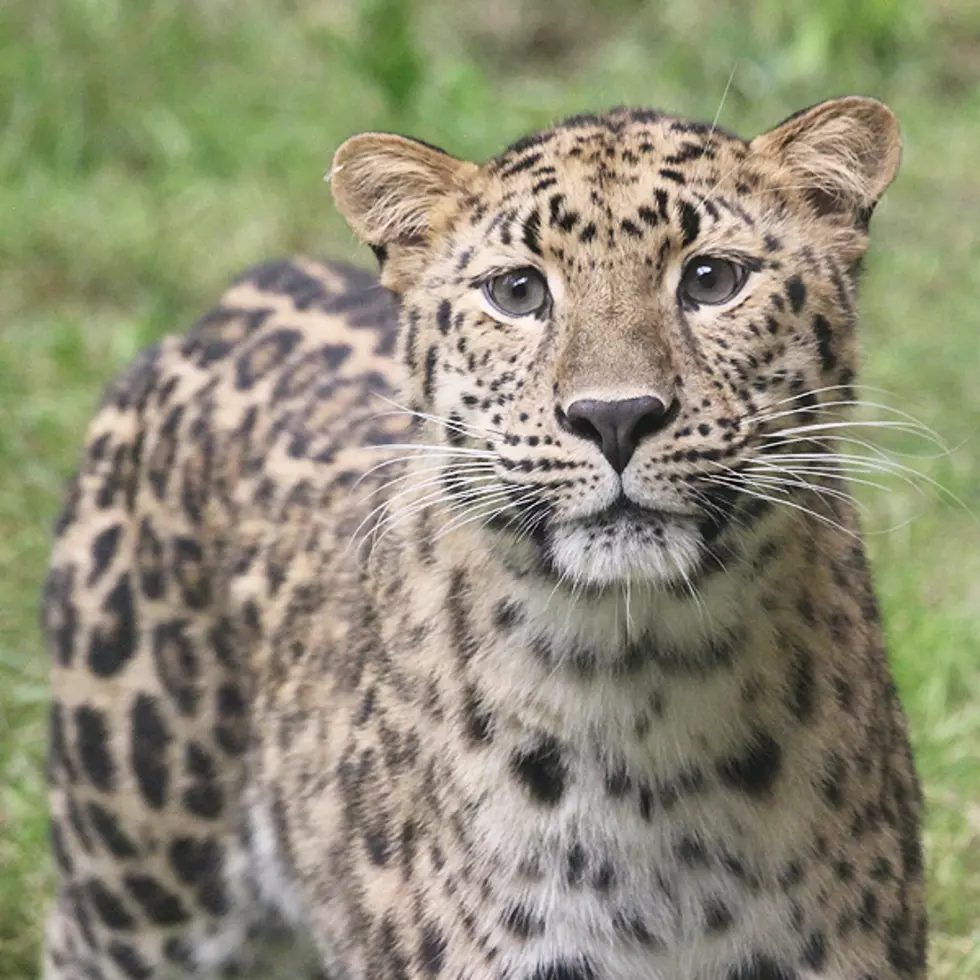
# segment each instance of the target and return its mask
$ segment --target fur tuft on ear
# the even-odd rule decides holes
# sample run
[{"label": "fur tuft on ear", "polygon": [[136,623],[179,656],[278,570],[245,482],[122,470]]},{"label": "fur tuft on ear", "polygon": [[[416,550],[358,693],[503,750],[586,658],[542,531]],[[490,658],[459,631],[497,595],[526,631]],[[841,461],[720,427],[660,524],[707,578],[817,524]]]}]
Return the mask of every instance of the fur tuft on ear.
[{"label": "fur tuft on ear", "polygon": [[428,242],[446,203],[478,169],[476,165],[459,160],[428,144],[396,135],[369,133],[350,137],[336,152],[329,177],[336,205],[359,240],[377,249],[423,246]]},{"label": "fur tuft on ear", "polygon": [[794,115],[775,128],[757,137],[750,145],[753,154],[770,158],[789,171],[793,185],[801,186],[819,214],[851,213],[859,223],[865,221],[898,170],[901,154],[901,139],[897,119],[888,107],[872,98],[847,97],[821,103]]}]

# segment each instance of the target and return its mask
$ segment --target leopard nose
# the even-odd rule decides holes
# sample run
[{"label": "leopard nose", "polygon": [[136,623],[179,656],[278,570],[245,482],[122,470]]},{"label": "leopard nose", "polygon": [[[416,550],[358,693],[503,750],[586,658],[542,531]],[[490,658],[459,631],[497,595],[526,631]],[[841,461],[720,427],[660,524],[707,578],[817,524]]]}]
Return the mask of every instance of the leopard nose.
[{"label": "leopard nose", "polygon": [[624,400],[608,401],[593,399],[581,399],[571,403],[565,411],[558,409],[559,420],[567,430],[600,446],[603,454],[618,474],[624,471],[642,438],[664,429],[676,416],[679,405],[676,399],[668,406],[661,397],[643,396]]}]

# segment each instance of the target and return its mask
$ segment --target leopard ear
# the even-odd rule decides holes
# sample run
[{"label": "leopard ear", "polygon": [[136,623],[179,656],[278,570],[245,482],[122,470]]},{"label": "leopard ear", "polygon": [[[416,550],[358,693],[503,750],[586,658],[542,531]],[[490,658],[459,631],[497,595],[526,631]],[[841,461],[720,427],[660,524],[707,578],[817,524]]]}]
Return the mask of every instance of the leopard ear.
[{"label": "leopard ear", "polygon": [[801,186],[819,214],[851,214],[858,223],[866,223],[875,205],[898,171],[901,154],[901,139],[897,119],[889,108],[876,100],[863,97],[847,97],[821,103],[792,116],[778,126],[756,138],[750,145],[752,153],[774,159],[790,173],[790,183]]},{"label": "leopard ear", "polygon": [[349,138],[336,152],[329,177],[336,206],[356,236],[374,249],[383,265],[382,280],[394,289],[407,284],[420,256],[438,231],[450,218],[462,191],[479,169],[476,164],[465,162],[425,143],[392,134],[366,133]]}]

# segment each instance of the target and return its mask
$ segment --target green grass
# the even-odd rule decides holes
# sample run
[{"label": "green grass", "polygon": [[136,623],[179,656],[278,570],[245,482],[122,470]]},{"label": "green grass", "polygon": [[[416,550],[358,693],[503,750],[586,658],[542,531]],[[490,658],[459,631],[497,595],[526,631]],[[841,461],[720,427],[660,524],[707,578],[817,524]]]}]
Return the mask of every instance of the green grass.
[{"label": "green grass", "polygon": [[874,562],[898,679],[908,708],[927,796],[933,978],[965,980],[980,975],[980,530],[979,431],[980,171],[980,6],[972,0],[793,0],[789,2],[574,0],[561,4],[514,0],[363,0],[196,0],[7,0],[0,8],[0,769],[0,980],[34,976],[43,898],[50,884],[42,778],[46,662],[36,627],[37,595],[49,544],[49,526],[100,386],[149,339],[189,325],[237,270],[264,258],[301,250],[368,262],[333,211],[321,178],[338,143],[353,131],[378,127],[410,132],[465,156],[484,157],[521,133],[567,113],[624,102],[654,105],[710,119],[735,68],[720,124],[748,133],[769,125],[799,107],[845,91],[874,94],[893,104],[903,123],[907,147],[902,175],[878,211],[863,305],[867,383],[887,389],[886,401],[934,426],[957,451],[911,463],[963,503],[895,483],[891,491],[865,494]]}]

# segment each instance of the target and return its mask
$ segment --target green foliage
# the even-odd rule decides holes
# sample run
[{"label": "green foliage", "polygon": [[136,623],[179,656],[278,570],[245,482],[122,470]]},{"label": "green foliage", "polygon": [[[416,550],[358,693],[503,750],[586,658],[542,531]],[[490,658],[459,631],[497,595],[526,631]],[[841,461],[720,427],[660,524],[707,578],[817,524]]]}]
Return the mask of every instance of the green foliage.
[{"label": "green foliage", "polygon": [[923,4],[911,4],[901,0],[822,0],[818,4],[802,0],[772,0],[752,8],[748,21],[752,35],[758,39],[757,49],[774,53],[773,62],[780,66],[787,79],[813,79],[830,76],[840,62],[864,63],[887,78],[909,58],[922,54],[928,37],[928,7]]},{"label": "green foliage", "polygon": [[359,13],[357,43],[353,51],[352,66],[382,93],[390,113],[395,118],[408,114],[413,107],[423,78],[422,57],[415,44],[412,32],[413,23],[410,6],[402,0],[366,0]]},{"label": "green foliage", "polygon": [[[963,506],[897,482],[887,491],[862,493],[896,674],[907,704],[929,803],[928,844],[935,980],[967,980],[980,974],[980,535],[973,514],[980,513],[976,298],[980,293],[980,180],[976,167],[980,110],[980,6],[973,0],[698,0],[492,0],[6,0],[0,6],[0,813],[0,979],[34,977],[43,901],[49,881],[42,775],[46,665],[36,627],[37,599],[49,542],[49,526],[101,385],[149,339],[187,327],[239,268],[283,252],[306,251],[369,262],[332,210],[322,179],[335,147],[353,131],[378,128],[406,131],[474,159],[485,157],[527,130],[569,113],[624,102],[654,105],[709,119],[720,109],[720,124],[749,134],[810,103],[848,90],[878,95],[897,108],[907,141],[902,174],[877,213],[864,300],[865,381],[890,393],[870,395],[923,418],[959,449],[947,457],[902,459],[955,494]],[[900,442],[894,448],[921,455],[923,446]]]}]

